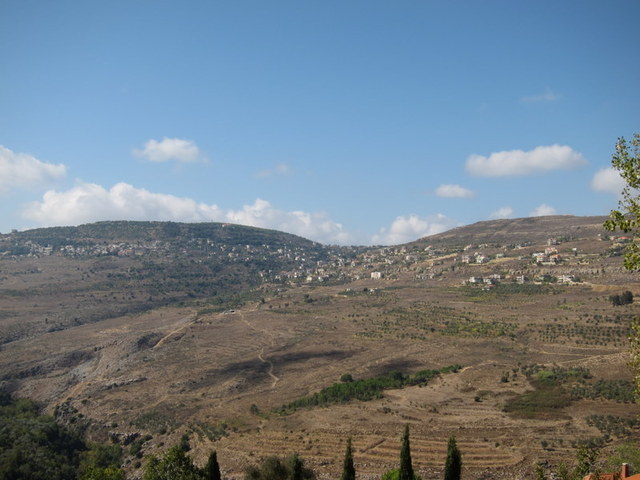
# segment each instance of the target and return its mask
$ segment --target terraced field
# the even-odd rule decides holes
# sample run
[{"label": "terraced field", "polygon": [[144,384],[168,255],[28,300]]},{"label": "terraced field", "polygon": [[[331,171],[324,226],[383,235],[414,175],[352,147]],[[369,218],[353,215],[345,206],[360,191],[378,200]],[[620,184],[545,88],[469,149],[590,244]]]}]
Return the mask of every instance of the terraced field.
[{"label": "terraced field", "polygon": [[[214,447],[226,477],[240,479],[245,467],[269,455],[285,456],[296,452],[325,479],[338,477],[347,439],[352,437],[358,478],[373,479],[397,465],[403,425],[410,424],[413,461],[423,479],[441,475],[448,437],[455,436],[462,453],[464,479],[532,478],[535,464],[545,460],[550,472],[562,461],[572,463],[577,441],[598,440],[608,452],[619,442],[640,440],[640,427],[627,421],[636,418],[640,410],[621,396],[573,396],[566,407],[532,405],[518,414],[504,411],[508,401],[539,389],[534,371],[588,371],[588,376],[555,386],[567,393],[597,391],[628,385],[626,342],[629,323],[637,314],[636,305],[614,306],[608,297],[628,289],[640,296],[640,281],[621,269],[618,258],[606,256],[608,244],[597,239],[588,244],[581,240],[561,247],[571,252],[576,248],[581,254],[556,267],[535,265],[528,254],[541,246],[506,251],[508,255],[485,265],[465,265],[454,255],[419,260],[403,266],[392,264],[383,280],[371,280],[366,262],[357,273],[360,278],[338,284],[304,283],[300,285],[264,284],[244,300],[220,307],[200,298],[177,304],[47,331],[40,329],[19,340],[6,342],[0,351],[2,382],[16,393],[39,400],[71,426],[82,427],[91,438],[105,443],[147,433],[153,437],[143,445],[143,454],[161,452],[187,434],[195,461],[202,463]],[[383,398],[300,408],[287,414],[279,413],[280,407],[342,381],[344,374],[361,381],[396,371],[408,374],[454,364],[463,365],[457,373],[443,373],[425,385],[383,391]],[[34,320],[53,307],[52,296],[39,300],[26,294],[10,296],[13,310],[24,307]],[[500,286],[469,285],[469,277],[500,275]],[[534,280],[552,274],[581,276],[576,284]],[[133,479],[141,473],[137,456],[127,458],[127,472]],[[521,274],[531,278],[524,286],[514,280]],[[82,273],[65,270],[74,282]],[[62,302],[72,304],[72,297],[79,292],[65,296]],[[18,328],[18,321],[7,321],[8,328]]]}]

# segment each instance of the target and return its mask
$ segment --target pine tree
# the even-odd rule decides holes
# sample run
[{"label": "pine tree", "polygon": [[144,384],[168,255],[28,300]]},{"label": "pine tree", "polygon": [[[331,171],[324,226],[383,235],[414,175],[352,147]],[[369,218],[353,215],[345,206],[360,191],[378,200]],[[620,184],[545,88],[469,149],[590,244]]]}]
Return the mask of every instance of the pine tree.
[{"label": "pine tree", "polygon": [[215,450],[210,453],[207,463],[204,468],[203,472],[204,480],[221,480],[221,475],[217,458],[217,454]]},{"label": "pine tree", "polygon": [[461,455],[456,443],[455,437],[453,436],[449,438],[447,450],[447,456],[445,464],[445,469],[444,480],[460,480],[461,476]]},{"label": "pine tree", "polygon": [[400,459],[399,480],[414,480],[414,473],[412,465],[411,455],[410,451],[409,432],[409,426],[405,425],[404,433],[402,439],[402,443],[400,455]]},{"label": "pine tree", "polygon": [[355,469],[353,460],[352,449],[352,441],[349,437],[347,444],[343,466],[343,471],[341,476],[341,480],[355,480]]}]

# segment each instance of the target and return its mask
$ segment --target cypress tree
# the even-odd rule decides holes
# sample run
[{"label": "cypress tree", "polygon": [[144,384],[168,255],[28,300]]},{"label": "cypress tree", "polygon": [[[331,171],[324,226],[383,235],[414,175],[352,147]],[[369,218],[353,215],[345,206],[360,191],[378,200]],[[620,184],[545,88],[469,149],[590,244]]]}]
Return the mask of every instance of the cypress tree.
[{"label": "cypress tree", "polygon": [[343,466],[343,471],[341,476],[341,480],[355,480],[355,469],[353,461],[352,448],[352,441],[349,437],[347,444]]},{"label": "cypress tree", "polygon": [[203,472],[204,476],[204,480],[221,480],[221,476],[216,452],[214,449],[210,454],[207,462],[204,468]]},{"label": "cypress tree", "polygon": [[404,433],[402,439],[402,445],[400,455],[400,464],[399,475],[398,480],[414,480],[414,473],[412,465],[411,455],[410,451],[409,432],[409,426],[405,425]]},{"label": "cypress tree", "polygon": [[461,455],[456,443],[455,437],[453,436],[449,438],[447,450],[447,456],[445,464],[445,469],[444,480],[460,480],[461,476]]},{"label": "cypress tree", "polygon": [[290,461],[290,474],[289,478],[292,480],[303,480],[303,463],[298,454],[294,453]]}]

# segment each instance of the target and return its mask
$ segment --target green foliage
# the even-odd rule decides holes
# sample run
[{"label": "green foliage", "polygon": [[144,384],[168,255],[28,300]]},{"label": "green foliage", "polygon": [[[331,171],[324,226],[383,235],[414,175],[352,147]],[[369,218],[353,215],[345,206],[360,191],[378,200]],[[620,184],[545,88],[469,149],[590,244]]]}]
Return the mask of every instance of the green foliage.
[{"label": "green foliage", "polygon": [[295,454],[284,461],[278,457],[272,456],[265,458],[260,465],[248,467],[245,471],[245,480],[294,480],[311,480],[316,478],[315,473],[310,469],[304,466],[304,462]]},{"label": "green foliage", "polygon": [[600,453],[600,449],[592,444],[584,443],[578,446],[576,452],[576,459],[575,476],[582,478],[590,473],[597,475],[600,473],[600,466],[598,461]]},{"label": "green foliage", "polygon": [[[227,431],[227,424],[225,423],[216,424],[212,423],[196,423],[191,425],[191,429],[201,438],[204,436],[213,442],[218,440],[229,435]],[[250,410],[253,414],[253,411],[250,407]],[[259,410],[258,412],[255,414],[259,414]]]},{"label": "green foliage", "polygon": [[83,474],[80,478],[80,480],[125,480],[125,475],[123,470],[117,467],[107,467],[103,468],[99,467],[92,467]]},{"label": "green foliage", "polygon": [[[393,469],[386,472],[382,475],[381,480],[399,480],[399,476],[400,470],[398,469]],[[422,480],[422,477],[418,475],[414,472],[413,480]]]},{"label": "green foliage", "polygon": [[455,437],[451,436],[448,441],[447,454],[445,466],[444,480],[460,480],[462,463],[460,450],[458,449]]},{"label": "green foliage", "polygon": [[591,314],[587,312],[582,313],[583,322],[570,322],[564,321],[560,318],[554,318],[553,323],[535,324],[531,323],[526,326],[537,329],[538,339],[546,343],[562,343],[571,342],[584,345],[603,345],[620,347],[628,345],[628,339],[635,316],[631,312],[616,313],[612,315]]},{"label": "green foliage", "polygon": [[192,449],[189,440],[189,435],[185,432],[181,437],[180,442],[178,446],[182,451],[187,452]]},{"label": "green foliage", "polygon": [[581,384],[574,386],[571,392],[573,397],[580,398],[596,399],[599,398],[616,401],[620,403],[634,403],[635,387],[631,381],[623,380],[599,380],[592,384]]},{"label": "green foliage", "polygon": [[410,448],[409,430],[409,426],[405,424],[404,432],[402,438],[402,444],[400,454],[400,464],[398,480],[413,480],[414,474],[412,463]]},{"label": "green foliage", "polygon": [[628,290],[620,294],[611,295],[609,298],[613,306],[619,306],[628,305],[633,303],[633,293]]},{"label": "green foliage", "polygon": [[343,464],[343,470],[341,476],[341,480],[355,480],[355,468],[353,459],[352,446],[352,442],[351,438],[348,439]]},{"label": "green foliage", "polygon": [[[497,319],[487,320],[469,311],[461,312],[451,307],[423,302],[417,302],[409,307],[395,307],[385,311],[386,316],[381,320],[373,319],[367,319],[366,325],[367,331],[358,334],[362,336],[377,337],[393,334],[398,338],[425,339],[434,333],[452,336],[473,337],[485,337],[494,338],[514,335],[518,324]],[[462,287],[462,291],[477,294],[480,290]]]},{"label": "green foliage", "polygon": [[351,374],[347,373],[346,373],[342,375],[341,374],[340,381],[344,383],[351,382],[353,381],[353,378]]},{"label": "green foliage", "polygon": [[558,386],[572,380],[582,380],[591,378],[591,375],[587,369],[580,367],[570,368],[566,368],[554,366],[550,368],[542,368],[536,372],[533,378],[538,382],[545,385],[554,386]]},{"label": "green foliage", "polygon": [[593,382],[590,372],[582,367],[566,368],[555,366],[549,367],[541,365],[526,365],[521,367],[521,372],[526,375],[535,390],[523,393],[507,401],[503,410],[521,418],[551,418],[558,417],[562,409],[570,405],[573,400],[581,398],[587,398],[591,399],[602,398],[626,403],[633,401],[633,386],[630,382],[622,380],[607,380],[601,379]]},{"label": "green foliage", "polygon": [[617,470],[622,463],[627,463],[631,466],[633,471],[637,473],[640,471],[640,446],[634,442],[627,443],[624,443],[616,447],[614,453],[608,456],[607,461],[608,470]]},{"label": "green foliage", "polygon": [[504,411],[517,417],[526,418],[557,418],[560,414],[562,409],[570,405],[573,397],[563,386],[566,382],[590,377],[589,371],[581,368],[567,369],[556,367],[549,368],[538,365],[521,367],[522,372],[527,376],[535,389],[516,396],[508,400],[504,407]]},{"label": "green foliage", "polygon": [[106,445],[96,444],[91,446],[91,449],[82,453],[80,465],[78,473],[81,480],[117,480],[124,479],[124,473],[120,468],[122,461],[123,451],[121,445]]},{"label": "green foliage", "polygon": [[143,480],[202,480],[202,475],[200,470],[196,467],[191,459],[180,446],[175,446],[171,448],[160,458],[154,456],[150,457],[144,469]]},{"label": "green foliage", "polygon": [[28,399],[13,400],[7,395],[3,393],[0,403],[0,479],[65,480],[75,477],[80,458],[80,453],[87,448],[80,438],[72,434],[56,423],[52,417],[40,415],[36,404]]},{"label": "green foliage", "polygon": [[635,433],[640,425],[640,419],[634,418],[627,418],[611,415],[597,415],[590,415],[585,418],[587,424],[597,428],[608,437],[615,436],[621,438],[628,437]]},{"label": "green foliage", "polygon": [[335,383],[310,396],[296,400],[278,409],[279,413],[287,413],[300,408],[321,406],[339,403],[344,403],[354,400],[367,401],[382,398],[384,390],[401,388],[414,385],[425,385],[432,379],[442,373],[456,372],[460,369],[460,365],[451,365],[438,370],[422,370],[412,375],[406,375],[398,371],[393,371],[383,376],[362,380],[354,380],[350,382]]},{"label": "green foliage", "polygon": [[566,463],[562,462],[558,465],[558,466],[555,473],[558,480],[572,480],[572,473],[569,467]]},{"label": "green foliage", "polygon": [[640,188],[640,134],[636,132],[629,144],[623,137],[618,138],[615,148],[615,152],[612,157],[612,164],[626,183],[619,204],[619,210],[612,210],[609,218],[604,224],[604,228],[611,231],[619,230],[633,235],[633,240],[627,244],[624,262],[624,266],[629,270],[640,270],[640,247],[638,243],[640,231],[640,203],[638,195]]},{"label": "green foliage", "polygon": [[139,416],[133,423],[135,427],[156,433],[163,434],[173,429],[177,426],[175,420],[168,414],[155,410],[150,410]]},{"label": "green foliage", "polygon": [[304,476],[303,475],[303,463],[298,454],[294,453],[290,459],[289,463],[290,465],[290,469],[289,480],[303,480]]}]

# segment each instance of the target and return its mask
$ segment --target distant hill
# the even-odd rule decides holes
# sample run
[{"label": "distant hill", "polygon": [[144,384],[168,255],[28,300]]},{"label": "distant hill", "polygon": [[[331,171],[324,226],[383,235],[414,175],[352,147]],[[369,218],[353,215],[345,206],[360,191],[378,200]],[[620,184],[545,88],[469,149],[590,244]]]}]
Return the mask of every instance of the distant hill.
[{"label": "distant hill", "polygon": [[[196,299],[205,299],[214,306],[226,305],[233,296],[243,295],[264,283],[282,284],[286,278],[301,281],[307,277],[307,272],[321,264],[343,264],[359,252],[358,248],[325,246],[298,236],[272,230],[221,223],[189,223],[113,221],[70,227],[43,228],[0,235],[0,259],[6,260],[2,270],[8,285],[1,292],[15,298],[27,295],[38,296],[40,309],[48,301],[57,307],[47,309],[48,323],[39,325],[39,329],[54,330],[66,328],[72,325],[98,321],[118,315],[145,311],[165,305]],[[25,320],[20,328],[0,333],[0,344],[29,335],[33,330]],[[17,322],[19,315],[34,316],[25,311],[3,312],[0,308],[0,315],[11,315]],[[62,295],[74,308],[63,307],[64,302],[54,300]]]},{"label": "distant hill", "polygon": [[106,221],[76,226],[39,228],[0,236],[0,239],[28,240],[42,244],[46,243],[54,247],[63,244],[89,243],[93,241],[145,241],[160,240],[169,241],[186,240],[198,238],[212,240],[219,244],[236,245],[285,245],[309,249],[318,248],[319,244],[298,236],[278,231],[224,223],[189,223],[138,221]]},{"label": "distant hill", "polygon": [[438,234],[422,238],[410,245],[430,244],[436,246],[464,246],[470,244],[518,244],[543,242],[550,238],[556,238],[560,240],[573,240],[585,238],[594,238],[600,234],[604,235],[608,233],[602,228],[603,222],[609,217],[603,216],[595,216],[583,217],[567,215],[531,217],[513,219],[504,219],[478,222],[470,225],[463,226]]}]

